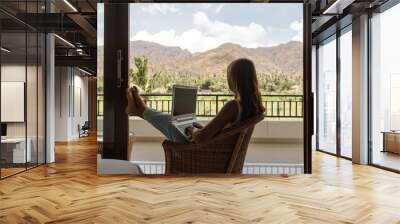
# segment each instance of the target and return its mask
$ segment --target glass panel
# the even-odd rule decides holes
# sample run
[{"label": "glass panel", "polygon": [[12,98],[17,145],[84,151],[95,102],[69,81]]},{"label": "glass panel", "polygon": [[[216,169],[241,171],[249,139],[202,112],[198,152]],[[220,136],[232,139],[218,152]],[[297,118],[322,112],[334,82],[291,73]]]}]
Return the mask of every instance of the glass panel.
[{"label": "glass panel", "polygon": [[46,57],[45,46],[46,42],[45,35],[39,32],[38,39],[39,37],[38,44],[38,75],[37,79],[38,83],[38,106],[37,104],[38,110],[38,144],[37,142],[38,148],[38,164],[42,164],[45,163],[45,121],[45,98],[46,100],[45,94],[46,90],[45,89],[46,85],[45,84],[46,79],[45,78],[45,68],[46,62],[45,64]]},{"label": "glass panel", "polygon": [[[1,73],[1,103],[2,139],[0,151],[0,156],[1,178],[35,166],[39,163],[44,163],[45,159],[44,143],[45,129],[45,74],[45,35],[31,29],[23,23],[0,13],[0,18],[7,22],[1,24]],[[25,13],[43,13],[45,9],[45,0],[37,1],[1,1],[0,6],[6,8],[10,11],[18,15]]]},{"label": "glass panel", "polygon": [[37,65],[38,61],[38,51],[37,47],[38,43],[38,36],[36,32],[27,32],[27,66],[26,95],[26,99],[27,133],[27,144],[28,156],[27,164],[28,168],[33,167],[37,165],[38,153],[37,155],[38,145],[37,137],[38,127],[37,111],[38,109],[37,105],[38,91],[37,85],[38,77],[38,69]]},{"label": "glass panel", "polygon": [[[314,44],[312,47],[312,91],[314,94],[314,105],[313,110],[314,115],[317,115],[317,96],[316,94],[318,93],[317,88],[317,74],[318,76],[317,69],[317,48]],[[312,150],[316,150],[317,148],[317,135],[314,133],[312,137]],[[317,116],[314,116],[314,123],[313,121],[314,127],[313,127],[316,133],[318,123],[317,122]]]},{"label": "glass panel", "polygon": [[104,85],[104,32],[104,3],[97,3],[97,9],[98,13],[97,14],[97,43],[98,47],[97,48],[97,126],[98,148],[98,153],[101,153],[102,148],[103,134],[103,117],[104,105],[103,101],[104,97],[103,95]]},{"label": "glass panel", "polygon": [[[27,77],[26,84],[27,88],[26,97],[27,131],[27,150],[31,152],[30,154],[30,158],[28,158],[27,167],[30,168],[37,166],[38,162],[38,71],[38,64],[39,60],[38,55],[38,49],[39,41],[38,34],[36,30],[32,30],[28,28],[27,31]],[[27,0],[26,5],[27,3],[26,12],[29,13],[39,13],[39,6],[38,1],[34,1],[28,2]],[[37,20],[37,16],[31,19],[33,20]]]},{"label": "glass panel", "polygon": [[8,176],[25,170],[26,162],[31,160],[31,151],[26,151],[26,135],[25,102],[26,80],[27,71],[26,62],[26,41],[27,41],[25,32],[18,33],[1,33],[1,45],[3,50],[1,50],[2,57],[1,66],[1,121],[4,129],[2,135],[1,145],[2,177]]},{"label": "glass panel", "polygon": [[341,131],[341,155],[347,157],[352,158],[352,34],[351,29],[349,31],[340,36],[340,70],[340,109]]},{"label": "glass panel", "polygon": [[393,169],[400,170],[400,113],[399,106],[400,84],[400,64],[398,59],[398,55],[400,51],[400,33],[398,27],[398,21],[400,21],[400,5],[397,5],[382,13],[374,15],[371,20],[372,24],[372,53],[371,102],[371,116],[372,158],[372,163]]},{"label": "glass panel", "polygon": [[318,119],[318,149],[336,154],[336,132],[337,128],[336,121],[336,91],[336,42],[336,36],[334,36],[326,43],[321,44],[318,49]]}]

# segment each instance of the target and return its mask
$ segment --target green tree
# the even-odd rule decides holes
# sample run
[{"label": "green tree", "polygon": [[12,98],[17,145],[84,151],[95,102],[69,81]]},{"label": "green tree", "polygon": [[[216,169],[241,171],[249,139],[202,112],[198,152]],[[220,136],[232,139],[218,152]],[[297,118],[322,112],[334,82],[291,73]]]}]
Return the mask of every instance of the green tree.
[{"label": "green tree", "polygon": [[210,88],[213,84],[212,80],[208,79],[204,81],[201,85],[201,89],[205,90],[209,90]]},{"label": "green tree", "polygon": [[134,84],[138,86],[143,90],[147,92],[148,78],[147,79],[148,67],[148,59],[144,57],[135,57],[134,59],[134,63],[136,67],[137,71],[136,72],[132,69],[130,69],[128,74],[129,78],[129,82]]}]

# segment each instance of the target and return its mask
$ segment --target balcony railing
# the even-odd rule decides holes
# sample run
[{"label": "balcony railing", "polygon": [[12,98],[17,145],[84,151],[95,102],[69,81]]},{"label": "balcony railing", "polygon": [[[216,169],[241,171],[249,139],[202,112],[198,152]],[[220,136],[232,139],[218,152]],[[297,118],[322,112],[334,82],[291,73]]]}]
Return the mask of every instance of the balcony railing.
[{"label": "balcony railing", "polygon": [[[303,118],[303,95],[262,95],[262,102],[266,110],[264,114],[267,118]],[[233,99],[233,95],[215,94],[199,94],[197,100],[197,117],[212,117],[216,115],[226,102]],[[141,94],[147,105],[152,108],[167,113],[171,113],[172,99],[172,94]],[[103,101],[103,95],[98,95],[97,100],[97,116],[103,116],[103,110],[104,106]]]}]

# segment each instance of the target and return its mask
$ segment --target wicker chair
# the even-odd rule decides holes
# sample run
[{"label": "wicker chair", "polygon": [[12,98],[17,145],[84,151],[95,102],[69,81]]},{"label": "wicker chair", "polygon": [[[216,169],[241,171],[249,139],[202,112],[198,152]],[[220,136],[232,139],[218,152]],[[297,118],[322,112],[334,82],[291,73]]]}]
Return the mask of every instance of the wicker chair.
[{"label": "wicker chair", "polygon": [[241,174],[243,167],[248,145],[254,129],[254,126],[264,118],[263,115],[260,115],[246,120],[234,126],[224,129],[219,134],[209,141],[201,144],[193,143],[186,144],[182,143],[176,143],[166,140],[162,143],[165,153],[166,168],[165,175],[178,174]]}]

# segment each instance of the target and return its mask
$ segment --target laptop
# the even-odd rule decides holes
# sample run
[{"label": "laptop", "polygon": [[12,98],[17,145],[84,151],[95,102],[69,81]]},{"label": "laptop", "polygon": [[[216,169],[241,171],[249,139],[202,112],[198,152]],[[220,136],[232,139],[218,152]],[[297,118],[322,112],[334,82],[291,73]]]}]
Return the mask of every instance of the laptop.
[{"label": "laptop", "polygon": [[186,128],[193,126],[193,123],[196,122],[196,116],[197,94],[197,87],[186,86],[178,85],[174,85],[173,88],[172,111],[172,124],[188,139],[191,137],[186,134]]}]

